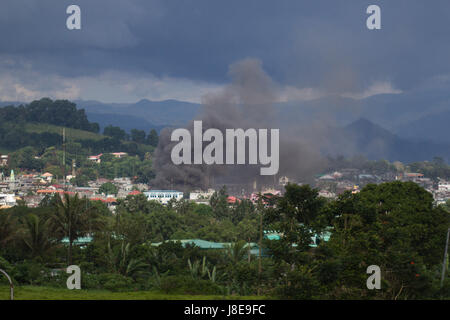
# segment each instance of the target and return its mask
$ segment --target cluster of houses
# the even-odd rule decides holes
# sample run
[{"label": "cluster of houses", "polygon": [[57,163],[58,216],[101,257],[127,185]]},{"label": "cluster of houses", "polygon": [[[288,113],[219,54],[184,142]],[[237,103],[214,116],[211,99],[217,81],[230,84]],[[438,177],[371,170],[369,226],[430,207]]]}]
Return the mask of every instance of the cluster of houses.
[{"label": "cluster of houses", "polygon": [[442,204],[450,199],[450,182],[442,179],[437,183],[423,174],[421,173],[411,173],[407,172],[399,173],[385,173],[381,175],[377,175],[369,173],[361,172],[357,169],[345,169],[340,171],[336,171],[331,173],[320,174],[316,176],[315,183],[316,187],[319,188],[319,195],[328,198],[335,198],[340,194],[346,191],[350,191],[353,193],[357,193],[366,185],[370,183],[376,184],[393,181],[411,181],[421,186],[433,195],[436,204]]},{"label": "cluster of houses", "polygon": [[[199,203],[208,204],[215,191],[213,188],[206,191],[199,190],[193,191],[187,194],[177,190],[162,190],[150,188],[147,184],[135,183],[131,178],[127,177],[110,179],[100,178],[88,182],[88,186],[84,187],[78,187],[67,182],[62,181],[49,172],[42,173],[22,174],[15,175],[13,170],[8,177],[0,173],[0,208],[7,208],[15,205],[22,200],[27,207],[37,207],[42,200],[47,196],[57,194],[62,195],[67,194],[72,195],[77,194],[81,197],[86,197],[91,200],[104,202],[113,213],[119,199],[123,199],[130,195],[144,194],[149,201],[153,200],[165,205],[172,200],[188,199],[193,202]],[[255,192],[246,197],[228,196],[227,200],[230,205],[238,203],[244,198],[256,203],[260,194]],[[118,191],[114,194],[105,194],[100,192],[101,186],[106,183],[112,183]],[[261,193],[268,197],[281,194],[281,190],[270,189],[266,189]]]},{"label": "cluster of houses", "polygon": [[[215,191],[214,189],[202,190],[195,190],[187,194],[177,190],[164,190],[154,189],[145,184],[135,183],[132,178],[128,177],[109,179],[100,178],[89,182],[87,187],[78,187],[63,181],[49,172],[40,173],[22,174],[16,175],[12,169],[10,175],[6,176],[0,171],[0,208],[7,208],[16,205],[18,201],[23,201],[28,207],[36,207],[46,195],[59,194],[77,194],[81,197],[86,197],[92,200],[103,201],[113,212],[119,199],[132,195],[143,194],[150,200],[157,201],[165,205],[172,200],[188,199],[193,202],[201,204],[209,204],[211,198]],[[379,183],[391,181],[412,181],[420,185],[433,194],[436,204],[441,204],[450,199],[450,182],[441,179],[437,182],[426,177],[421,173],[386,173],[378,175],[350,168],[337,171],[320,174],[316,176],[314,187],[319,189],[319,195],[326,198],[333,199],[345,191],[358,192],[366,185],[370,183]],[[292,181],[287,177],[280,177],[278,186],[274,188],[262,188],[261,192],[255,191],[246,195],[232,193],[227,199],[229,205],[234,205],[246,198],[256,204],[260,194],[264,195],[264,202],[271,197],[281,195],[285,185]],[[103,194],[99,191],[101,186],[108,182],[114,184],[117,189],[116,194]],[[124,151],[111,154],[119,158],[127,155]],[[92,161],[100,161],[102,154],[89,157]],[[4,159],[0,157],[0,166]]]},{"label": "cluster of houses", "polygon": [[[146,184],[133,183],[130,177],[117,178],[110,180],[102,178],[89,182],[87,187],[78,187],[62,181],[49,172],[35,174],[23,174],[15,175],[13,169],[8,177],[0,173],[0,208],[7,208],[16,205],[19,200],[23,201],[29,207],[37,207],[42,200],[48,195],[61,194],[59,195],[67,194],[72,195],[77,194],[81,197],[86,197],[92,200],[98,200],[104,202],[112,210],[114,210],[118,198],[124,198],[128,195],[136,194],[149,188]],[[108,182],[110,182],[116,186],[118,191],[116,194],[110,195],[99,192],[101,185]]]},{"label": "cluster of houses", "polygon": [[[101,154],[88,156],[88,160],[89,160],[95,163],[101,163],[101,158],[103,154],[104,153],[99,153]],[[114,152],[109,154],[113,155],[116,158],[122,158],[128,155],[128,153],[124,152]]]},{"label": "cluster of houses", "polygon": [[443,204],[450,199],[450,181],[440,180],[439,180],[437,188],[432,191],[436,204]]}]

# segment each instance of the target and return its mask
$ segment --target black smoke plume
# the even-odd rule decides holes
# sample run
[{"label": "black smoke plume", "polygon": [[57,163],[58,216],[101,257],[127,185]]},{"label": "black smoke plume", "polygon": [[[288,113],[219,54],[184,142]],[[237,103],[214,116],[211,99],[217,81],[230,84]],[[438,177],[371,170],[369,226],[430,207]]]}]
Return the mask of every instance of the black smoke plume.
[{"label": "black smoke plume", "polygon": [[[275,105],[278,99],[278,87],[264,71],[259,60],[253,59],[246,59],[232,64],[228,70],[232,81],[218,93],[211,93],[203,97],[201,111],[195,120],[202,120],[203,130],[214,128],[221,130],[225,135],[225,129],[250,128],[276,129],[280,129],[280,165],[278,174],[274,176],[260,176],[260,165],[174,165],[171,160],[171,149],[179,142],[170,142],[170,136],[173,129],[164,129],[161,133],[159,144],[155,152],[154,165],[156,176],[151,183],[153,188],[174,188],[186,191],[199,188],[204,189],[222,184],[234,185],[243,190],[248,191],[256,186],[260,190],[262,186],[273,187],[278,187],[278,179],[283,176],[298,182],[309,182],[313,174],[325,165],[325,161],[320,155],[318,149],[310,139],[306,139],[306,133],[304,128],[284,128],[278,117],[278,111]],[[193,134],[193,122],[186,128]]]}]

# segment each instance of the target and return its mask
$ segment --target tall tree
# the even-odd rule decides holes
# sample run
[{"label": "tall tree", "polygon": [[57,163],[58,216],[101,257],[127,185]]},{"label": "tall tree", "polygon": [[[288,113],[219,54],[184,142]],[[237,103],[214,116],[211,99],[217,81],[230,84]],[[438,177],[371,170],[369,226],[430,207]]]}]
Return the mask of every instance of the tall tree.
[{"label": "tall tree", "polygon": [[52,228],[59,237],[60,238],[67,237],[69,242],[68,253],[68,262],[70,266],[72,263],[72,250],[74,241],[80,237],[88,235],[90,233],[101,229],[103,222],[99,216],[96,207],[91,207],[88,199],[84,198],[80,199],[76,193],[75,196],[70,196],[65,193],[63,199],[56,194],[56,198],[54,210],[50,218],[50,224]]},{"label": "tall tree", "polygon": [[377,185],[367,185],[357,194],[348,193],[341,195],[334,204],[333,232],[330,241],[326,245],[333,252],[328,256],[334,256],[342,265],[343,272],[338,275],[339,280],[335,287],[343,286],[357,288],[366,280],[364,273],[367,266],[374,264],[381,267],[385,290],[378,292],[386,298],[416,298],[425,297],[432,289],[433,277],[438,280],[432,269],[441,264],[442,254],[445,243],[447,229],[450,225],[450,215],[440,207],[433,207],[433,198],[431,194],[413,182],[400,182],[396,181]]},{"label": "tall tree", "polygon": [[218,218],[220,219],[228,217],[229,213],[229,208],[227,199],[228,197],[227,191],[225,186],[223,186],[219,191],[214,192],[210,199],[210,204],[213,210],[214,215]]},{"label": "tall tree", "polygon": [[120,128],[121,127],[109,125],[104,128],[104,130],[103,134],[109,136],[118,140],[124,140],[126,137],[126,132]]},{"label": "tall tree", "polygon": [[141,130],[133,129],[131,131],[131,140],[137,143],[145,143],[146,137],[145,131]]},{"label": "tall tree", "polygon": [[108,242],[108,263],[111,270],[112,271],[119,274],[132,277],[147,270],[148,270],[149,265],[144,262],[143,259],[137,258],[133,258],[130,253],[131,252],[130,243],[125,243],[123,240],[119,246],[112,247],[110,242]]},{"label": "tall tree", "polygon": [[35,214],[28,214],[22,221],[22,239],[25,244],[30,251],[32,258],[40,257],[42,258],[55,244],[51,239],[51,235],[49,227],[49,221]]},{"label": "tall tree", "polygon": [[102,184],[99,189],[99,192],[108,195],[117,195],[118,191],[118,189],[114,184],[110,182],[105,182],[107,183]]},{"label": "tall tree", "polygon": [[234,265],[238,263],[244,259],[244,258],[248,253],[248,248],[246,247],[247,243],[245,241],[241,240],[236,242],[235,242],[227,246],[226,251],[225,253],[228,260],[232,265]]},{"label": "tall tree", "polygon": [[11,212],[7,212],[9,213],[0,213],[0,249],[6,248],[6,246],[10,243],[16,238],[17,234],[17,222]]},{"label": "tall tree", "polygon": [[149,133],[147,137],[147,143],[152,146],[156,147],[158,144],[159,139],[157,131],[154,129],[152,129]]},{"label": "tall tree", "polygon": [[309,185],[289,184],[285,186],[286,190],[285,195],[277,199],[276,206],[267,209],[265,215],[265,219],[272,230],[276,230],[283,235],[279,241],[270,242],[270,248],[274,253],[274,258],[278,261],[285,261],[293,266],[296,262],[300,262],[302,258],[301,252],[307,252],[312,241],[311,239],[314,233],[321,231],[320,226],[316,225],[316,221],[320,214],[325,202],[318,195],[318,189],[312,189]]}]

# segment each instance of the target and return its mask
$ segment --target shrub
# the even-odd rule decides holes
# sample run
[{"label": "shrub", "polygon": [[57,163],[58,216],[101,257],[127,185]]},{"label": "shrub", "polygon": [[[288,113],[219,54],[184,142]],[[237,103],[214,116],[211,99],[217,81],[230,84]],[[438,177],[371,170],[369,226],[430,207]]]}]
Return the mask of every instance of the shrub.
[{"label": "shrub", "polygon": [[82,270],[81,281],[81,288],[84,289],[101,289],[102,287],[100,279],[100,276],[95,274],[85,273]]},{"label": "shrub", "polygon": [[114,291],[130,291],[131,288],[133,288],[134,281],[130,278],[119,274],[105,273],[100,275],[99,276],[99,280],[101,287],[107,290]]},{"label": "shrub", "polygon": [[168,276],[162,278],[160,287],[161,291],[167,294],[187,294],[196,295],[201,294],[205,295],[216,294],[221,294],[223,290],[220,286],[208,280],[197,279],[193,279],[189,276]]},{"label": "shrub", "polygon": [[305,267],[301,266],[294,270],[288,272],[284,284],[283,284],[277,288],[277,292],[280,297],[284,299],[299,299],[303,300],[308,299],[313,299],[320,294],[320,286],[319,282],[310,271]]},{"label": "shrub", "polygon": [[49,276],[50,270],[41,264],[30,261],[22,261],[15,266],[14,271],[14,277],[17,282],[21,284],[40,285],[47,284]]},{"label": "shrub", "polygon": [[[2,269],[11,277],[13,282],[14,282],[14,272],[13,267],[7,260],[0,256],[0,269]],[[9,282],[6,277],[2,274],[0,274],[0,284],[9,284]]]}]

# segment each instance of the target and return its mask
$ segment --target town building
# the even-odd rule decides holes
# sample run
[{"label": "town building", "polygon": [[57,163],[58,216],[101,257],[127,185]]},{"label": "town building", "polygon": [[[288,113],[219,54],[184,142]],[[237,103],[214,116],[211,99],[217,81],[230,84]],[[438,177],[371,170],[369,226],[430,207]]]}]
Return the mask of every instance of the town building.
[{"label": "town building", "polygon": [[7,194],[3,193],[1,194],[0,195],[0,209],[8,208],[12,207],[16,205],[16,196],[13,194]]},{"label": "town building", "polygon": [[197,203],[209,204],[209,201],[212,195],[214,194],[215,190],[213,189],[208,189],[207,191],[197,190],[189,193],[189,200],[193,201]]},{"label": "town building", "polygon": [[180,200],[183,198],[183,192],[178,191],[174,190],[149,190],[142,193],[147,196],[148,200],[154,200],[159,202],[163,204],[167,204],[171,199]]},{"label": "town building", "polygon": [[122,158],[128,155],[128,153],[124,152],[113,152],[115,153],[110,153],[116,158]]},{"label": "town building", "polygon": [[97,155],[92,155],[88,157],[88,161],[89,160],[96,163],[101,163],[101,157],[103,154],[101,153]]},{"label": "town building", "polygon": [[8,166],[9,160],[9,155],[2,155],[4,154],[0,155],[0,167],[3,167]]}]

